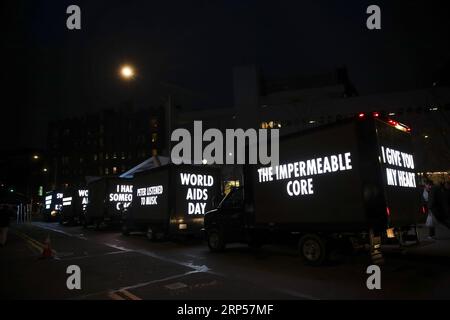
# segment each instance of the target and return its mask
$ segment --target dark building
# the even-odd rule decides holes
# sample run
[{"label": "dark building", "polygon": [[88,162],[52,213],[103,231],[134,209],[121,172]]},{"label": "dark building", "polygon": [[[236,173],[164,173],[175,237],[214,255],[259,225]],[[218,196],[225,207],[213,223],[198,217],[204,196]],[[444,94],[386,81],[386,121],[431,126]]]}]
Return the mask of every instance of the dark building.
[{"label": "dark building", "polygon": [[114,176],[122,173],[151,156],[156,152],[160,153],[164,146],[164,108],[149,108],[137,109],[127,106],[105,109],[100,112],[49,123],[48,135],[48,150],[50,183],[48,188],[65,188],[71,186],[82,185],[86,183],[86,177],[93,176]]}]

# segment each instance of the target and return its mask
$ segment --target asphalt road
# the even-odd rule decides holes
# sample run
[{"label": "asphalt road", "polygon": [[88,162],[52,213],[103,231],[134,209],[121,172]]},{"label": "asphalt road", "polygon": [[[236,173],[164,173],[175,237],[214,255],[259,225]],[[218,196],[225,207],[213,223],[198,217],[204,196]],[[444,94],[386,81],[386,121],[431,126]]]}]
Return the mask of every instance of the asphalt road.
[{"label": "asphalt road", "polygon": [[[137,234],[126,237],[114,230],[97,231],[78,227],[65,227],[55,223],[35,223],[12,226],[7,246],[0,249],[0,298],[17,299],[102,299],[125,300],[154,299],[450,299],[450,259],[445,257],[421,256],[392,252],[386,255],[386,264],[381,267],[381,290],[369,290],[366,285],[367,276],[366,270],[370,263],[365,255],[343,256],[329,265],[321,267],[305,266],[292,248],[270,246],[257,250],[252,250],[243,245],[238,245],[228,248],[225,253],[216,254],[210,253],[206,245],[200,241],[174,241],[150,242],[142,235]],[[65,284],[69,275],[65,272],[70,265],[78,265],[81,271],[81,290],[69,290]],[[49,236],[55,259],[39,259],[46,237]]]}]

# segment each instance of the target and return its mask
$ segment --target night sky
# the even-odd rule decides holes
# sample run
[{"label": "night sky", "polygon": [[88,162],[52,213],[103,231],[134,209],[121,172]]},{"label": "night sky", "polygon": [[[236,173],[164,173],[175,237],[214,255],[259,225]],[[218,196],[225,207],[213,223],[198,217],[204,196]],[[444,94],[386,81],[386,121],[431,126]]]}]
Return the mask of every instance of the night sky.
[{"label": "night sky", "polygon": [[[31,147],[44,147],[48,121],[116,105],[132,92],[139,105],[149,105],[156,93],[156,84],[161,81],[175,83],[208,97],[208,107],[232,107],[232,66],[257,63],[267,77],[328,72],[345,64],[348,68],[349,74],[360,94],[428,87],[436,75],[450,60],[450,20],[442,1],[249,1],[245,0],[209,1],[77,1],[1,0],[2,44],[3,61],[2,72],[2,119],[0,148],[4,150]],[[69,31],[66,27],[66,7],[71,4],[78,4],[82,11],[82,31]],[[366,7],[371,4],[378,4],[382,11],[382,30],[370,31],[366,29]],[[136,65],[139,75],[133,88],[119,80],[117,74],[119,65],[126,62]]]}]

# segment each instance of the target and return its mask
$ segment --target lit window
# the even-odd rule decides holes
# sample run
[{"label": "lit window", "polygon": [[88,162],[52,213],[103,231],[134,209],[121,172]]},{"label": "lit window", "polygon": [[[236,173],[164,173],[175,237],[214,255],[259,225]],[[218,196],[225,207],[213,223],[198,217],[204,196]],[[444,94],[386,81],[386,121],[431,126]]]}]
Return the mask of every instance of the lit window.
[{"label": "lit window", "polygon": [[158,134],[156,133],[152,133],[152,143],[154,143],[158,140],[157,139]]},{"label": "lit window", "polygon": [[232,180],[230,181],[226,181],[225,184],[224,189],[224,193],[227,194],[231,191],[232,188],[239,187],[240,185],[240,184],[239,180]]},{"label": "lit window", "polygon": [[262,122],[261,124],[261,128],[264,129],[268,129],[281,128],[281,126],[282,126],[280,121],[270,121],[266,122]]},{"label": "lit window", "polygon": [[112,172],[114,175],[117,174],[117,167],[113,167]]},{"label": "lit window", "polygon": [[109,175],[109,168],[105,168],[105,175]]}]

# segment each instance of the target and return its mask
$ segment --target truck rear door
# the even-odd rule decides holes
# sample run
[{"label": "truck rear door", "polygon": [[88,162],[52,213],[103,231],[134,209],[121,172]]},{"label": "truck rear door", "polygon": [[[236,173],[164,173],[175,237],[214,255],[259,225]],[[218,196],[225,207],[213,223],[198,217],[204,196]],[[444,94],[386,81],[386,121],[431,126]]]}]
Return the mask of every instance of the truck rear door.
[{"label": "truck rear door", "polygon": [[401,124],[393,120],[375,120],[378,144],[379,159],[381,166],[381,172],[386,202],[386,213],[388,217],[388,222],[390,227],[399,227],[412,225],[417,223],[421,214],[421,191],[418,185],[416,170],[416,165],[410,130],[407,126]]}]

